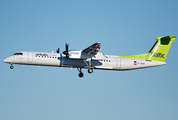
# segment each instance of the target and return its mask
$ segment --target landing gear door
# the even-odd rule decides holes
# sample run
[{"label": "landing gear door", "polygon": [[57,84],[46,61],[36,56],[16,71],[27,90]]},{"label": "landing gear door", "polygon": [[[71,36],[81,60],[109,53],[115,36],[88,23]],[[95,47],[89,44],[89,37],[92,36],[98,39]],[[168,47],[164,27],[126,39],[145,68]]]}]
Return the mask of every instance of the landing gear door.
[{"label": "landing gear door", "polygon": [[116,67],[119,68],[120,68],[121,64],[121,61],[118,57],[116,60]]}]

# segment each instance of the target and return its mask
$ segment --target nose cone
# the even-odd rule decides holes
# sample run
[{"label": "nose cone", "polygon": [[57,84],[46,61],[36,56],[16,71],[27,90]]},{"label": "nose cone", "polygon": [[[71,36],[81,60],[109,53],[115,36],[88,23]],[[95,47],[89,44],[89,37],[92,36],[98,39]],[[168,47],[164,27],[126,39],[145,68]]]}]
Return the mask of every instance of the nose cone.
[{"label": "nose cone", "polygon": [[11,62],[9,58],[7,58],[3,60],[3,62],[8,63],[10,63]]}]

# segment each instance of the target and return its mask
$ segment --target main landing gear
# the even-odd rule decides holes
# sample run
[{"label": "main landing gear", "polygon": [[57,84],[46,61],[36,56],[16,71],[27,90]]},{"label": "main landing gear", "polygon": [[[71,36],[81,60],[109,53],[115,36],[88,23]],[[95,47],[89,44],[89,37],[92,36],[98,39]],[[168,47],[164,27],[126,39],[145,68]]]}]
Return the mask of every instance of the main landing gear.
[{"label": "main landing gear", "polygon": [[13,63],[9,63],[11,64],[10,69],[13,69],[14,68]]},{"label": "main landing gear", "polygon": [[89,72],[91,74],[93,71],[93,69],[89,68],[88,70],[88,74]]},{"label": "main landing gear", "polygon": [[[81,78],[85,75],[83,74],[81,69],[83,68],[77,68],[79,72],[78,76]],[[88,70],[88,73],[92,73],[93,71],[92,67],[91,69],[90,67]]]},{"label": "main landing gear", "polygon": [[78,75],[80,78],[84,76],[84,75],[81,70],[83,68],[78,69],[80,68],[77,68],[80,73]]},{"label": "main landing gear", "polygon": [[[85,63],[89,69],[88,68],[88,73],[90,73],[90,75],[93,71],[92,67],[91,66],[91,58],[83,61],[85,62]],[[79,72],[78,76],[80,77],[80,78],[84,76],[84,75],[81,70],[83,68],[77,68]],[[88,63],[87,64],[87,62],[88,62]]]}]

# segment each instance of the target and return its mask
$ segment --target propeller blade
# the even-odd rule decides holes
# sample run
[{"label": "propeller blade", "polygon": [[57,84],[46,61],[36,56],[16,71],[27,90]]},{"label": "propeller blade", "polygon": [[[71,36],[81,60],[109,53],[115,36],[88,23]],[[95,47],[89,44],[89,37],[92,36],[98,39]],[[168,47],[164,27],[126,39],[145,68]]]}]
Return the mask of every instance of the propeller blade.
[{"label": "propeller blade", "polygon": [[68,51],[69,53],[68,47],[69,49],[69,44],[66,43],[65,45],[66,49],[67,50],[62,53],[65,55],[66,55],[66,58],[69,54]]},{"label": "propeller blade", "polygon": [[60,53],[60,49],[59,47],[56,51],[56,53]]},{"label": "propeller blade", "polygon": [[66,59],[68,62],[69,57],[70,56],[66,55]]},{"label": "propeller blade", "polygon": [[66,43],[66,52],[68,52],[69,44]]},{"label": "propeller blade", "polygon": [[69,44],[66,43],[65,45],[66,51],[63,52],[63,53],[66,57],[67,62],[69,58]]}]

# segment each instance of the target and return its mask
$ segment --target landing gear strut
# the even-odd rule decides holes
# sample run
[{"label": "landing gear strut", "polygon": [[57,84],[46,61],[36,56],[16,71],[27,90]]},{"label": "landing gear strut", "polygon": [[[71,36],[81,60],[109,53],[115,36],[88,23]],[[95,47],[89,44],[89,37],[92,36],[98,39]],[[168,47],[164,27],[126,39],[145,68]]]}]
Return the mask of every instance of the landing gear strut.
[{"label": "landing gear strut", "polygon": [[11,64],[10,69],[13,69],[14,67],[12,63]]},{"label": "landing gear strut", "polygon": [[78,75],[81,79],[84,75],[81,70],[83,68],[78,69],[80,68],[77,68],[80,73]]}]

